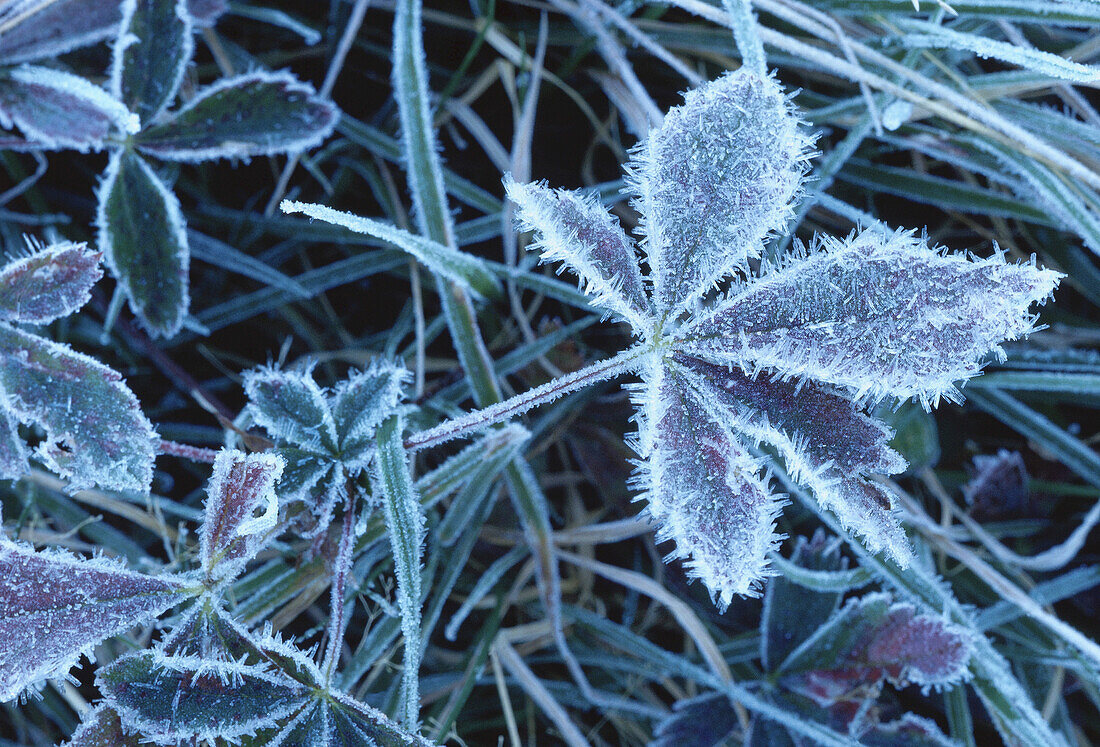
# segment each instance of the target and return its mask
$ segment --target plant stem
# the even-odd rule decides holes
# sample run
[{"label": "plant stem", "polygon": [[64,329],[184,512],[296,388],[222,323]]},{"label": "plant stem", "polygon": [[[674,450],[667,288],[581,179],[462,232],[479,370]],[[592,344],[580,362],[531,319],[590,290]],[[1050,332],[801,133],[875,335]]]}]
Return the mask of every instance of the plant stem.
[{"label": "plant stem", "polygon": [[496,424],[565,395],[595,384],[636,370],[638,361],[651,353],[649,346],[640,345],[529,390],[513,397],[470,412],[429,429],[412,434],[404,440],[406,450],[414,451],[443,443],[455,439],[469,436]]},{"label": "plant stem", "polygon": [[330,595],[330,615],[327,646],[322,668],[326,686],[331,684],[342,646],[346,623],[345,608],[346,587],[354,556],[353,550],[356,500],[358,496],[358,487],[349,479],[348,492],[340,540],[334,564]]}]

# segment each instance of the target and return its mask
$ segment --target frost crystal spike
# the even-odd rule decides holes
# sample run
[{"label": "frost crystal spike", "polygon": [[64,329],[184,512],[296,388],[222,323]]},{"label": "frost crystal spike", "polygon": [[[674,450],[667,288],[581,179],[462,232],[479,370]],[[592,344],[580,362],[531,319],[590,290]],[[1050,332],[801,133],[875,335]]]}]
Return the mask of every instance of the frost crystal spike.
[{"label": "frost crystal spike", "polygon": [[[505,184],[522,227],[535,229],[546,259],[560,261],[579,276],[594,306],[628,320],[641,343],[634,351],[644,383],[631,389],[639,420],[637,484],[660,526],[659,538],[676,542],[672,556],[685,559],[690,572],[702,579],[721,608],[736,594],[758,595],[769,552],[779,540],[773,526],[783,498],[772,493],[753,449],[763,443],[777,450],[790,473],[872,549],[906,566],[912,553],[893,509],[892,491],[872,477],[904,471],[906,461],[889,446],[892,430],[863,411],[866,406],[886,397],[918,399],[925,407],[962,397],[957,384],[979,372],[984,356],[1035,329],[1030,307],[1049,298],[1061,275],[1029,264],[1009,264],[999,251],[989,260],[937,251],[910,233],[867,230],[842,241],[826,237],[775,264],[750,271],[748,259],[760,256],[766,235],[782,230],[804,173],[810,142],[777,83],[741,69],[694,90],[636,150],[628,169],[648,261],[649,277],[641,276],[631,239],[597,203],[541,184]],[[730,291],[706,310],[699,304],[716,283],[739,271]]]}]

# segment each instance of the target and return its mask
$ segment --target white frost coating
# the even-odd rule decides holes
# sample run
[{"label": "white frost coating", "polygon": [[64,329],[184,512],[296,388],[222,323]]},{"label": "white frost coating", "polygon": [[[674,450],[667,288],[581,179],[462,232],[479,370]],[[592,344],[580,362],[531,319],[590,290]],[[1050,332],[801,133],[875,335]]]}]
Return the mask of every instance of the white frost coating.
[{"label": "white frost coating", "polygon": [[875,402],[887,397],[918,398],[927,410],[942,399],[959,402],[962,397],[955,383],[979,374],[982,357],[991,352],[1003,357],[999,342],[1025,336],[1035,329],[1030,306],[1047,300],[1063,275],[1028,264],[1008,264],[1000,253],[986,260],[934,250],[908,232],[884,233],[871,229],[842,241],[823,237],[809,255],[767,270],[708,314],[686,325],[679,335],[681,348],[712,362],[739,367],[754,373],[771,368],[786,377],[814,379],[849,388],[856,400]]},{"label": "white frost coating", "polygon": [[[141,128],[138,118],[107,92],[83,78],[63,71],[24,64],[10,72],[11,82],[30,88],[31,100],[21,100],[28,92],[9,90],[5,96],[9,101],[0,100],[0,125],[9,128],[15,124],[31,139],[50,149],[72,148],[82,152],[103,147],[105,139],[113,128],[127,134],[134,134]],[[62,118],[52,122],[46,119],[53,111],[60,111]],[[43,107],[41,98],[45,95],[51,96],[52,108]],[[78,120],[73,120],[74,112],[82,112]],[[7,83],[9,89],[13,89],[12,83]]]},{"label": "white frost coating", "polygon": [[254,420],[276,438],[322,453],[332,453],[338,442],[335,422],[326,399],[326,392],[313,380],[312,367],[302,372],[268,366],[246,372],[244,376],[244,389],[250,401],[249,410]]},{"label": "white frost coating", "polygon": [[644,246],[649,261],[654,305],[660,316],[674,318],[729,274],[745,268],[748,258],[760,256],[765,236],[784,227],[805,170],[810,143],[781,88],[770,78],[762,78],[742,68],[685,94],[685,104],[670,110],[662,125],[634,149],[628,171],[628,184],[637,197],[634,204],[643,217],[638,229],[648,236]]},{"label": "white frost coating", "polygon": [[186,230],[186,223],[175,194],[165,186],[149,164],[140,156],[119,150],[112,153],[96,192],[97,202],[96,226],[98,247],[104,252],[106,264],[128,297],[130,306],[136,315],[144,321],[144,311],[148,306],[148,300],[136,298],[132,291],[131,268],[119,263],[115,250],[115,237],[108,212],[108,200],[117,182],[123,158],[132,158],[151,187],[162,200],[176,252],[174,258],[177,270],[184,279],[179,290],[181,296],[176,315],[176,321],[171,327],[164,329],[149,329],[155,335],[162,334],[170,339],[182,328],[183,318],[190,304],[188,278],[190,254]]},{"label": "white frost coating", "polygon": [[177,581],[145,575],[128,570],[121,563],[101,557],[82,559],[58,549],[35,551],[29,546],[0,538],[0,577],[6,580],[0,592],[0,702],[12,700],[27,688],[34,687],[45,679],[64,676],[84,655],[91,659],[94,646],[107,638],[153,620],[162,612],[182,600]]},{"label": "white frost coating", "polygon": [[284,200],[280,204],[281,211],[288,214],[300,213],[331,224],[342,226],[354,232],[382,240],[409,254],[436,274],[458,283],[478,297],[491,293],[498,287],[495,278],[477,258],[443,245],[425,237],[416,235],[392,225],[353,214],[335,210],[323,205]]},{"label": "white frost coating", "polygon": [[[318,97],[314,88],[308,83],[299,80],[287,71],[255,71],[223,78],[201,90],[182,107],[176,111],[167,113],[155,127],[146,130],[153,139],[158,133],[177,124],[179,120],[220,94],[253,87],[276,86],[289,94],[288,98],[303,98],[328,109],[328,117],[314,128],[299,129],[295,137],[285,137],[277,142],[264,143],[257,140],[223,139],[219,144],[201,148],[161,145],[150,139],[138,144],[139,149],[166,160],[190,163],[226,158],[244,160],[257,156],[266,156],[307,151],[321,144],[334,130],[338,120],[337,111],[331,103]],[[297,124],[291,119],[279,123],[281,135],[286,135],[290,125]],[[262,134],[268,130],[260,129],[253,132]]]},{"label": "white frost coating", "polygon": [[346,378],[337,383],[328,399],[335,423],[342,461],[353,472],[366,468],[373,450],[373,433],[385,419],[396,412],[404,395],[404,388],[411,378],[411,373],[399,364],[374,358],[364,370],[350,372]]},{"label": "white frost coating", "polygon": [[651,330],[652,314],[640,272],[633,242],[603,206],[592,196],[564,190],[552,190],[544,183],[518,184],[507,174],[504,182],[507,196],[518,206],[517,218],[525,230],[537,231],[540,239],[529,249],[541,251],[541,262],[562,262],[562,269],[568,268],[579,277],[583,292],[591,298],[593,304],[628,322],[637,336],[646,337]]}]

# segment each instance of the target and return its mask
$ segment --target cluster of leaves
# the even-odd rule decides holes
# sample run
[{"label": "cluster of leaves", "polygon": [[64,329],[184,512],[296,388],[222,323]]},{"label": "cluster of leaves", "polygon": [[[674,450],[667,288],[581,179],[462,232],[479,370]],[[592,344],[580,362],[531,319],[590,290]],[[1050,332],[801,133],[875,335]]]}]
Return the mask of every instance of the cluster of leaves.
[{"label": "cluster of leaves", "polygon": [[[783,226],[801,181],[808,142],[778,85],[743,68],[692,91],[638,147],[628,173],[646,239],[643,247],[650,274],[643,282],[633,242],[601,207],[580,195],[539,185],[507,185],[523,223],[540,234],[544,259],[560,261],[579,276],[594,304],[628,322],[649,352],[639,366],[644,383],[633,391],[641,425],[636,449],[644,457],[638,481],[662,532],[724,608],[736,594],[759,594],[768,552],[778,547],[775,521],[782,502],[768,487],[753,447],[765,442],[779,451],[789,470],[874,551],[885,551],[904,567],[912,554],[894,515],[890,491],[866,476],[904,471],[907,462],[888,446],[893,431],[864,414],[862,404],[888,397],[917,397],[927,407],[943,398],[959,400],[956,382],[977,374],[983,356],[1034,328],[1029,306],[1049,298],[1061,274],[995,257],[983,261],[935,250],[911,234],[870,229],[842,240],[819,239],[810,248],[750,270],[747,260],[762,256],[765,237]],[[737,271],[744,275],[726,295],[703,307],[703,298],[714,285]]]},{"label": "cluster of leaves", "polygon": [[[1051,606],[1100,584],[1088,535],[1100,521],[1100,471],[1083,406],[1100,402],[1100,362],[1087,321],[1100,279],[1085,250],[1100,251],[1100,120],[1088,98],[1100,47],[1079,29],[1100,21],[1087,3],[974,1],[914,11],[911,3],[778,0],[609,4],[603,0],[550,0],[548,16],[486,0],[422,11],[420,0],[276,8],[211,0],[18,0],[0,9],[0,164],[19,184],[0,194],[0,230],[8,239],[39,225],[51,241],[0,268],[0,477],[7,478],[0,565],[0,690],[5,722],[23,743],[321,745],[468,743],[551,733],[566,743],[917,745],[1082,743],[1095,734],[1100,652],[1088,627],[1089,600]],[[560,90],[595,127],[581,174],[591,185],[610,152],[628,175],[581,193],[550,188],[583,144],[549,136]],[[947,210],[926,235],[886,227],[887,193]],[[426,64],[421,35],[471,33],[472,47],[452,69]],[[328,60],[322,95],[278,67]],[[643,512],[633,516],[624,493],[632,448]],[[1037,333],[1034,309],[1064,280],[1046,332]],[[676,91],[650,61],[689,81],[683,104],[661,112]],[[291,157],[278,178],[262,166],[219,167],[282,153]],[[61,241],[52,205],[78,219],[66,231],[99,247]],[[102,261],[117,281],[111,303],[94,291]],[[540,260],[579,276],[583,293],[538,268]],[[498,83],[514,116],[485,115]],[[974,409],[989,412],[1029,441],[995,431]],[[375,59],[393,74],[389,89],[361,62]],[[639,376],[623,393],[598,386],[617,376]],[[522,256],[520,227],[536,235],[538,254]],[[461,451],[431,447],[488,430]],[[239,296],[234,273],[266,286]],[[434,97],[427,73],[450,75]],[[585,333],[602,316],[624,324]],[[632,400],[637,432],[622,438]],[[191,275],[191,254],[215,267]],[[806,179],[813,146],[826,154]],[[372,19],[393,9],[392,31]],[[982,246],[956,255],[937,245]]]}]

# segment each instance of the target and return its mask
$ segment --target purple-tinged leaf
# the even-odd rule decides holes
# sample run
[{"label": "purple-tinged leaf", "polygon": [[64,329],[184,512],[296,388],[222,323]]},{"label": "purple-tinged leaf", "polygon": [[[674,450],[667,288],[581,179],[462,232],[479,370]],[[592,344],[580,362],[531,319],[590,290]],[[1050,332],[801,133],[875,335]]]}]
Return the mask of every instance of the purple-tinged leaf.
[{"label": "purple-tinged leaf", "polygon": [[642,228],[648,237],[645,245],[658,315],[674,315],[736,269],[745,267],[747,258],[759,256],[765,235],[784,226],[804,172],[809,139],[799,131],[799,123],[781,89],[774,81],[741,69],[686,93],[684,104],[669,111],[662,125],[635,149],[630,167],[631,186],[638,196],[636,205],[643,218]]},{"label": "purple-tinged leaf", "polygon": [[89,301],[91,288],[102,276],[100,265],[101,254],[88,250],[85,244],[66,242],[47,247],[9,263],[0,270],[0,321],[36,324],[46,324],[76,311]]},{"label": "purple-tinged leaf", "polygon": [[506,176],[505,185],[507,195],[518,207],[517,217],[524,228],[538,232],[539,243],[531,248],[541,250],[543,262],[560,262],[579,277],[584,292],[593,299],[593,304],[626,320],[638,334],[645,334],[652,326],[652,313],[639,269],[633,241],[628,237],[618,223],[596,199],[576,192],[549,188],[545,182],[520,184]]},{"label": "purple-tinged leaf", "polygon": [[676,702],[671,713],[664,717],[655,728],[653,740],[649,743],[649,747],[714,747],[732,743],[731,739],[739,729],[737,715],[728,697],[720,693],[708,692],[701,695]]},{"label": "purple-tinged leaf", "polygon": [[193,52],[191,20],[186,0],[123,0],[120,32],[114,46],[110,81],[112,94],[138,115],[143,126],[148,127],[174,100]]},{"label": "purple-tinged leaf", "polygon": [[375,359],[365,370],[353,372],[335,386],[329,400],[339,440],[340,461],[350,471],[365,469],[373,449],[373,435],[378,426],[388,417],[396,412],[403,395],[403,389],[409,378],[409,373],[402,366]]},{"label": "purple-tinged leaf", "polygon": [[148,491],[151,482],[157,437],[152,425],[145,417],[136,398],[116,372],[91,358],[64,346],[4,325],[0,325],[0,387],[7,395],[4,405],[19,421],[35,423],[46,431],[46,439],[38,448],[36,454],[47,466],[69,480],[71,492],[97,485],[118,490]]},{"label": "purple-tinged leaf", "polygon": [[973,459],[974,475],[962,488],[962,492],[975,517],[984,520],[1011,516],[1026,508],[1029,502],[1029,475],[1022,456],[1018,453],[1002,449],[995,455],[978,455]]},{"label": "purple-tinged leaf", "polygon": [[[0,408],[0,479],[9,480],[17,480],[27,473],[30,468],[27,449],[18,432],[18,423],[7,410]],[[0,391],[0,402],[4,399],[2,391]]]},{"label": "purple-tinged leaf", "polygon": [[131,309],[150,333],[170,338],[180,330],[189,305],[188,274],[190,256],[184,221],[177,198],[164,184],[145,160],[132,151],[113,152],[98,191],[97,227],[99,248],[104,252],[108,266],[128,296]]},{"label": "purple-tinged leaf", "polygon": [[81,77],[54,69],[25,65],[0,74],[0,128],[18,127],[27,138],[39,144],[42,149],[52,150],[70,148],[83,152],[104,147],[107,137],[115,132],[132,133],[138,130],[138,119],[105,91]]},{"label": "purple-tinged leaf", "polygon": [[[268,540],[267,532],[277,525],[279,506],[274,487],[284,469],[285,461],[277,455],[260,453],[248,455],[238,451],[222,450],[217,455],[208,484],[200,544],[201,566],[207,578],[219,581],[235,577]],[[264,511],[260,516],[254,515],[257,509]]]},{"label": "purple-tinged leaf", "polygon": [[336,454],[339,442],[335,422],[324,392],[314,381],[311,371],[299,372],[267,366],[244,373],[244,388],[249,400],[249,411],[255,421],[277,439],[320,453]]},{"label": "purple-tinged leaf", "polygon": [[43,59],[51,59],[77,48],[97,43],[114,35],[121,16],[118,0],[43,0],[35,5],[18,4],[0,12],[0,64],[9,65]]},{"label": "purple-tinged leaf", "polygon": [[779,668],[785,685],[825,707],[850,698],[853,692],[867,690],[886,678],[898,686],[910,684],[939,688],[952,686],[968,676],[967,666],[973,650],[973,643],[968,631],[941,618],[918,614],[912,605],[905,603],[893,604],[889,594],[875,593],[851,601],[789,656]]},{"label": "purple-tinged leaf", "polygon": [[132,572],[120,565],[102,558],[84,560],[60,551],[36,552],[28,546],[0,539],[0,701],[10,701],[26,688],[47,678],[64,676],[82,655],[90,655],[93,646],[105,639],[150,621],[185,598],[180,581]]},{"label": "purple-tinged leaf", "polygon": [[108,704],[118,712],[124,726],[140,731],[144,737],[158,743],[174,744],[184,740],[232,739],[272,725],[301,708],[310,696],[310,689],[274,668],[192,656],[171,656],[154,649],[125,656],[98,671],[96,681]]},{"label": "purple-tinged leaf", "polygon": [[909,233],[885,234],[872,228],[845,240],[823,239],[813,253],[760,276],[717,307],[715,311],[686,326],[679,335],[686,350],[716,363],[774,369],[785,377],[809,378],[851,388],[857,398],[875,401],[886,396],[919,398],[926,407],[943,399],[962,399],[954,383],[977,374],[986,353],[1002,354],[998,343],[1024,336],[1035,328],[1030,306],[1049,297],[1062,275],[1027,264],[1007,264],[1000,254],[989,259],[972,259],[962,255],[937,252]]},{"label": "purple-tinged leaf", "polygon": [[339,113],[332,103],[319,97],[311,86],[299,81],[287,72],[272,73],[258,71],[223,79],[199,92],[184,108],[170,115],[161,123],[143,131],[136,138],[139,150],[166,160],[193,162],[222,158],[246,159],[250,157],[304,151],[319,145],[334,129]]},{"label": "purple-tinged leaf", "polygon": [[813,490],[815,497],[824,507],[834,512],[844,525],[860,533],[868,547],[876,552],[884,551],[905,567],[912,557],[908,542],[892,510],[891,494],[885,487],[865,479],[865,475],[876,473],[893,474],[905,469],[905,461],[887,445],[893,434],[886,426],[863,413],[855,402],[813,382],[770,381],[763,374],[752,378],[736,368],[729,369],[680,354],[674,357],[697,393],[746,437],[772,444],[782,455],[793,477]]},{"label": "purple-tinged leaf", "polygon": [[[794,583],[782,575],[770,579],[765,595],[761,623],[761,658],[766,672],[773,671],[799,646],[835,613],[843,596],[842,592],[820,592],[807,589]],[[847,565],[846,560],[840,556],[838,540],[828,540],[820,529],[809,541],[800,536],[796,539],[790,562],[804,568],[821,571],[839,571]]]},{"label": "purple-tinged leaf", "polygon": [[188,0],[187,7],[194,24],[199,27],[206,28],[214,26],[216,22],[228,9],[228,0]]},{"label": "purple-tinged leaf", "polygon": [[144,742],[137,733],[127,733],[123,728],[118,714],[107,705],[102,703],[84,714],[81,724],[71,738],[63,747],[139,747]]},{"label": "purple-tinged leaf", "polygon": [[700,401],[679,372],[658,362],[645,376],[645,388],[638,394],[644,417],[638,450],[647,460],[637,481],[646,488],[649,510],[660,525],[658,540],[675,540],[676,548],[670,557],[685,558],[691,575],[701,578],[719,607],[725,609],[735,594],[759,596],[761,581],[766,574],[767,553],[775,548],[781,538],[775,533],[775,519],[783,502],[759,476],[762,464],[750,455],[725,418],[707,409],[707,403]]}]

